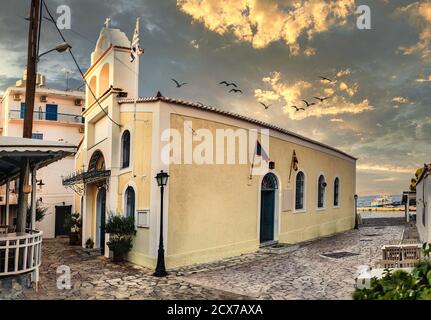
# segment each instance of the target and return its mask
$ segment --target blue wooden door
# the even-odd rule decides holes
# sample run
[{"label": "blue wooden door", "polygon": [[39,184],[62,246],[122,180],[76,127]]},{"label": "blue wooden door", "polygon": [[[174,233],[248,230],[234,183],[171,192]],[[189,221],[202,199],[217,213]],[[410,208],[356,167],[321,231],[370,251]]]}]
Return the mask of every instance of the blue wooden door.
[{"label": "blue wooden door", "polygon": [[269,191],[262,191],[261,196],[261,212],[260,235],[260,242],[263,243],[275,240],[274,239],[274,220],[275,198],[275,190]]},{"label": "blue wooden door", "polygon": [[260,228],[260,242],[263,243],[272,241],[276,238],[274,237],[275,225],[276,193],[278,189],[278,181],[276,176],[272,173],[268,173],[262,181],[261,189]]},{"label": "blue wooden door", "polygon": [[58,106],[56,105],[51,104],[47,104],[46,107],[46,120],[57,121],[58,119]]}]

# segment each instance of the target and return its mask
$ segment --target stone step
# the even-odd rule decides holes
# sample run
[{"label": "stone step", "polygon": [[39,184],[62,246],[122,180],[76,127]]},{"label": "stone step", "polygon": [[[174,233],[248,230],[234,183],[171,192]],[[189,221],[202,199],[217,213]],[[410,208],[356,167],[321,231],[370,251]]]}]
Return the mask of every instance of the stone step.
[{"label": "stone step", "polygon": [[279,244],[275,244],[268,246],[267,246],[260,248],[258,252],[263,253],[278,254],[282,254],[295,251],[295,250],[299,249],[300,246],[297,244],[283,244],[277,243]]}]

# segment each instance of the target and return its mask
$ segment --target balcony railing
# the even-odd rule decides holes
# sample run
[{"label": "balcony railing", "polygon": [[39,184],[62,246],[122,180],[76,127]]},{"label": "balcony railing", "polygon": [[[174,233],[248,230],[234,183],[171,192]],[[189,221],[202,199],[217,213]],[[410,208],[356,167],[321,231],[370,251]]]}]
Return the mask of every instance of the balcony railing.
[{"label": "balcony railing", "polygon": [[27,230],[27,233],[0,233],[0,277],[23,274],[28,272],[37,271],[41,264],[42,232],[37,230]]},{"label": "balcony railing", "polygon": [[[69,114],[61,113],[48,113],[41,111],[34,111],[33,116],[33,120],[37,120],[54,121],[64,123],[84,123],[84,118],[80,115]],[[12,119],[22,119],[24,118],[24,114],[19,110],[10,110],[9,113],[9,118]]]}]

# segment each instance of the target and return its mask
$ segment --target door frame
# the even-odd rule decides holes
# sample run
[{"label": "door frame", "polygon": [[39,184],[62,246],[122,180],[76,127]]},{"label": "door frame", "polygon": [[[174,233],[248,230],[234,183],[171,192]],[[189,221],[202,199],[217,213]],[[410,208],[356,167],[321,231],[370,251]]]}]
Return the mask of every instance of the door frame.
[{"label": "door frame", "polygon": [[[69,236],[70,234],[70,230],[67,234],[61,235],[57,234],[57,208],[64,208],[62,209],[70,208],[70,214],[72,214],[72,205],[63,205],[59,206],[55,205],[54,208],[54,238],[56,238],[58,236]],[[64,225],[63,228],[65,229]],[[67,220],[63,221],[66,222],[66,221]],[[67,232],[67,230],[64,231]]]},{"label": "door frame", "polygon": [[[106,232],[104,232],[104,234],[103,241],[104,239],[103,247],[101,242],[102,238],[102,229],[100,228],[102,221],[102,214],[101,209],[99,206],[99,198],[101,195],[102,190],[106,194],[104,195],[105,199],[105,205],[104,220],[106,224],[106,207],[107,191],[105,187],[101,187],[101,188],[97,190],[96,199],[96,209],[95,230],[95,248],[100,248],[103,254],[104,254],[106,242]],[[105,228],[103,228],[103,231],[105,231]],[[99,227],[100,229],[100,234],[99,231]]]},{"label": "door frame", "polygon": [[275,191],[274,210],[274,234],[273,241],[278,243],[281,228],[280,213],[282,194],[281,196],[282,189],[282,185],[281,181],[280,176],[275,170],[271,170],[260,176],[259,177],[258,193],[257,214],[257,229],[256,231],[257,239],[259,246],[263,245],[260,242],[261,215],[261,202],[262,186],[262,182],[265,176],[270,173],[274,174],[277,179],[278,186],[278,190]]}]

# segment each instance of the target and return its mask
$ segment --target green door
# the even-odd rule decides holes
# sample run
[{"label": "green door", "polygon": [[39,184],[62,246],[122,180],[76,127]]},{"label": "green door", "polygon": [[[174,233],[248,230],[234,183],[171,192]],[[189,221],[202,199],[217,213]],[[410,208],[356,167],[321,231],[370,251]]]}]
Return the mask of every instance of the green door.
[{"label": "green door", "polygon": [[261,196],[260,235],[260,243],[270,242],[274,240],[275,222],[275,208],[276,194],[278,187],[277,179],[275,175],[269,172],[264,178],[262,182],[261,191]]}]

